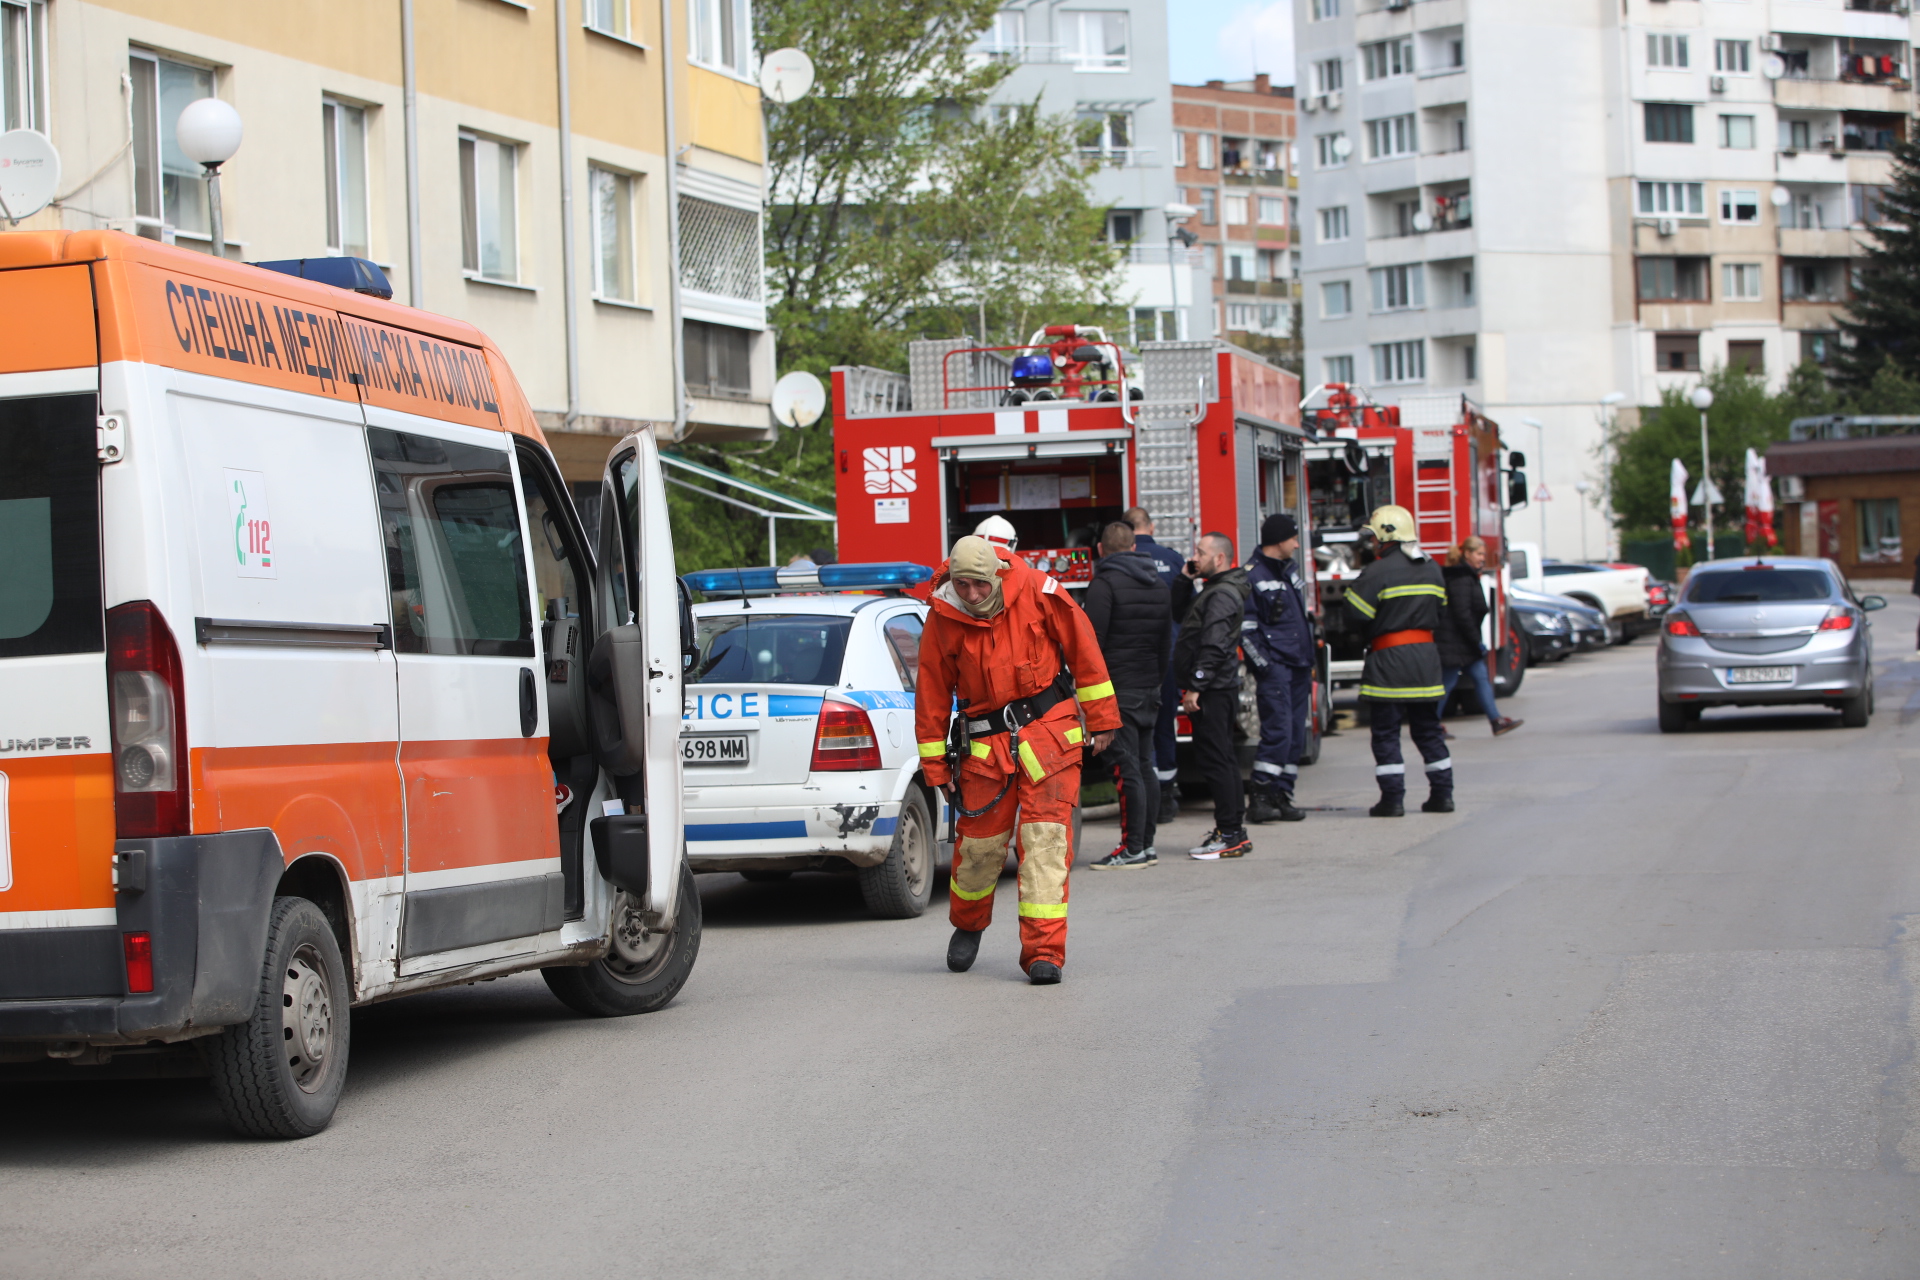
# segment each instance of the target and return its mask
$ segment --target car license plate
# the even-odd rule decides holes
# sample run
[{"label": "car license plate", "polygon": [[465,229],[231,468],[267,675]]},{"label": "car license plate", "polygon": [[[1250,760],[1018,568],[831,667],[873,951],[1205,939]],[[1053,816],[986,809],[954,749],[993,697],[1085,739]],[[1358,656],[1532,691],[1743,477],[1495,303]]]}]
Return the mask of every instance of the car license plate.
[{"label": "car license plate", "polygon": [[1728,669],[1728,684],[1746,684],[1791,683],[1794,678],[1794,667],[1737,667]]},{"label": "car license plate", "polygon": [[690,764],[750,764],[749,736],[745,734],[686,734],[681,738],[683,761]]}]

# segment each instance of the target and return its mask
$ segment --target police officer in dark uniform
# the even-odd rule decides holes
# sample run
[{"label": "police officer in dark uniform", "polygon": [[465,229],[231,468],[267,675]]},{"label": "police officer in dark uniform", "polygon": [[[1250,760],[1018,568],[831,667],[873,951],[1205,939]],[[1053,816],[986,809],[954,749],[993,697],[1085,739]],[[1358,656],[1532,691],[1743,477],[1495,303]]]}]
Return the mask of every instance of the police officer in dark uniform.
[{"label": "police officer in dark uniform", "polygon": [[1404,720],[1424,761],[1430,790],[1422,811],[1440,813],[1454,811],[1452,766],[1438,713],[1444,690],[1434,634],[1447,598],[1442,570],[1419,549],[1414,518],[1402,506],[1386,505],[1375,510],[1367,526],[1379,543],[1380,553],[1347,588],[1345,601],[1368,626],[1370,640],[1360,688],[1360,699],[1368,703],[1376,776],[1382,798],[1370,810],[1371,816],[1396,817],[1404,815],[1405,769],[1401,751],[1400,726]]},{"label": "police officer in dark uniform", "polygon": [[1295,518],[1278,512],[1263,520],[1257,552],[1246,565],[1251,590],[1242,624],[1241,647],[1256,680],[1261,727],[1260,741],[1253,764],[1247,822],[1300,821],[1306,815],[1294,804],[1293,795],[1312,697],[1314,638],[1306,604],[1306,587],[1294,560],[1301,543]]}]

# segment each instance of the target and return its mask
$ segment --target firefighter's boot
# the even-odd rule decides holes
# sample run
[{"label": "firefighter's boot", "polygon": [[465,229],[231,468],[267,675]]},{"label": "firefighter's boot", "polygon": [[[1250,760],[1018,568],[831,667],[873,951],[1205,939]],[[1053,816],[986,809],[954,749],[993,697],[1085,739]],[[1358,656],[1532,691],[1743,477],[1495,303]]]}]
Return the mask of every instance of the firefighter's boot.
[{"label": "firefighter's boot", "polygon": [[1278,815],[1281,822],[1292,822],[1303,821],[1306,816],[1305,812],[1294,804],[1293,798],[1290,792],[1284,790],[1277,792]]},{"label": "firefighter's boot", "polygon": [[[1380,817],[1404,817],[1404,805],[1405,793],[1403,777],[1397,775],[1389,776],[1383,775],[1379,778],[1380,784],[1380,800],[1368,810],[1371,816]],[[1388,785],[1390,781],[1402,784],[1397,787]]]},{"label": "firefighter's boot", "polygon": [[1031,985],[1049,985],[1058,984],[1062,978],[1061,969],[1056,965],[1047,961],[1036,961],[1029,967],[1028,974]]},{"label": "firefighter's boot", "polygon": [[1176,819],[1180,811],[1180,798],[1177,786],[1171,778],[1161,780],[1159,809],[1156,819],[1156,826],[1170,824]]},{"label": "firefighter's boot", "polygon": [[969,970],[977,957],[982,931],[972,931],[956,928],[950,941],[947,956],[947,965],[952,972],[965,972]]},{"label": "firefighter's boot", "polygon": [[1252,824],[1265,824],[1281,820],[1284,816],[1282,797],[1275,787],[1262,785],[1254,788],[1250,795],[1245,820]]}]

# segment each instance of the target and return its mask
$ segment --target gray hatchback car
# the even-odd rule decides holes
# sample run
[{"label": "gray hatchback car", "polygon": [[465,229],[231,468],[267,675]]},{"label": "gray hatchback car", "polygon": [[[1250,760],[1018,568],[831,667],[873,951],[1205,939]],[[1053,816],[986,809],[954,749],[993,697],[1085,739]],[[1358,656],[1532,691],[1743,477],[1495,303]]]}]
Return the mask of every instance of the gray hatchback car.
[{"label": "gray hatchback car", "polygon": [[1710,561],[1694,568],[1678,601],[1663,620],[1657,657],[1659,726],[1662,732],[1683,732],[1709,706],[1822,704],[1838,710],[1846,727],[1865,727],[1873,709],[1871,633],[1865,614],[1886,607],[1885,599],[1871,595],[1856,598],[1835,564],[1819,558],[1751,557]]}]

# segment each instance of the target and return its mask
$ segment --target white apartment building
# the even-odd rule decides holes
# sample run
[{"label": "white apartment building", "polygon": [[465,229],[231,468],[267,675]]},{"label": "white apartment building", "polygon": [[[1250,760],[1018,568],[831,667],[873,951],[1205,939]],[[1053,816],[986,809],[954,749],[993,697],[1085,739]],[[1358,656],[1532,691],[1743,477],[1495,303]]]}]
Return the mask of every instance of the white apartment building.
[{"label": "white apartment building", "polygon": [[1745,363],[1777,387],[1802,359],[1826,361],[1859,241],[1878,216],[1878,190],[1889,182],[1889,147],[1911,123],[1914,25],[1904,0],[1301,0],[1296,10],[1307,382],[1355,380],[1386,404],[1407,396],[1465,393],[1489,411],[1549,497],[1515,519],[1515,537],[1539,537],[1550,555],[1579,556],[1584,529],[1591,555],[1607,543],[1606,520],[1575,492],[1581,481],[1601,490],[1604,398],[1619,392],[1627,413],[1719,364]]}]

